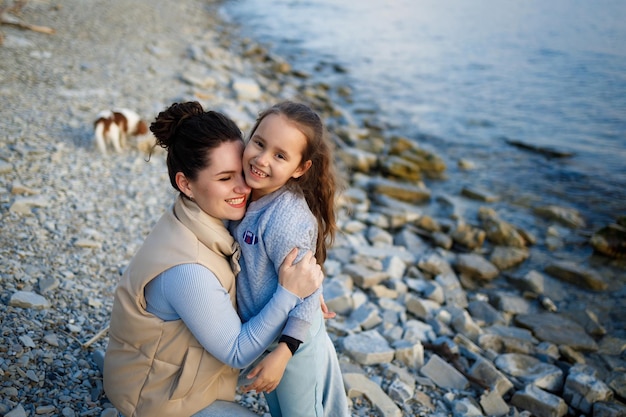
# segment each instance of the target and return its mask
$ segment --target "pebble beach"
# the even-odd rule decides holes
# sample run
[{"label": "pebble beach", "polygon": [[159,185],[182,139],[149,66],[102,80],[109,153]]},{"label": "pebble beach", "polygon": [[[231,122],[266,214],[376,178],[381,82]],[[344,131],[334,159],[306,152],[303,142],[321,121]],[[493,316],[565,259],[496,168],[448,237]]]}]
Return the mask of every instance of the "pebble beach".
[{"label": "pebble beach", "polygon": [[[93,354],[106,348],[108,323],[116,282],[150,230],[176,196],[169,183],[163,152],[151,153],[152,137],[133,137],[123,153],[100,154],[93,143],[93,123],[98,112],[117,107],[133,109],[148,122],[173,102],[198,100],[205,108],[225,112],[246,134],[259,111],[285,98],[309,102],[324,116],[337,149],[337,163],[347,182],[339,203],[339,234],[326,263],[325,299],[337,316],[326,323],[337,350],[353,416],[626,416],[626,336],[623,300],[626,295],[626,268],[622,256],[626,220],[617,220],[610,235],[595,234],[594,248],[616,256],[594,257],[591,262],[568,258],[562,248],[569,244],[590,247],[591,237],[574,232],[584,221],[575,212],[559,207],[538,207],[536,227],[523,229],[510,224],[490,204],[497,198],[483,190],[466,188],[461,196],[440,195],[429,179],[446,176],[439,158],[402,137],[386,138],[382,127],[354,125],[343,104],[332,101],[326,84],[292,68],[288,62],[252,40],[243,38],[218,15],[219,2],[201,0],[167,1],[30,0],[10,14],[21,21],[50,28],[53,34],[1,24],[0,74],[0,416],[117,416],[102,387],[102,376]],[[270,417],[261,395],[237,393],[237,400],[259,414]],[[348,88],[333,95],[349,97]],[[459,161],[471,170],[472,161]]]}]

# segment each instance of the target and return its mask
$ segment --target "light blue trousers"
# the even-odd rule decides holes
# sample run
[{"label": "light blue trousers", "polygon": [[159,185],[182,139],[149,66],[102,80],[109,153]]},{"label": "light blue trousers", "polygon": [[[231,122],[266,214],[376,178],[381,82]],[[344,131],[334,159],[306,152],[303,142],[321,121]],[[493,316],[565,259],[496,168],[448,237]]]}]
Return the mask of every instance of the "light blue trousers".
[{"label": "light blue trousers", "polygon": [[192,417],[258,417],[258,414],[255,413],[234,402],[217,400],[204,409],[194,414]]},{"label": "light blue trousers", "polygon": [[309,339],[304,342],[289,361],[281,381],[276,390],[265,395],[272,417],[350,417],[349,409],[342,377],[335,349],[326,331],[324,320],[320,312],[319,318],[312,324],[309,334]]}]

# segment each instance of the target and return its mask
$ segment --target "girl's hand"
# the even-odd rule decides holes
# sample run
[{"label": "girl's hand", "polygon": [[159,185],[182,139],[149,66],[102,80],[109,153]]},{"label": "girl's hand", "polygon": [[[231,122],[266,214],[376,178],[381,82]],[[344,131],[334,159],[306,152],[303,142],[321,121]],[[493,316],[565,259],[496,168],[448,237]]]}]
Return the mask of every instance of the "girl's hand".
[{"label": "girl's hand", "polygon": [[286,257],[279,269],[279,283],[286,289],[301,298],[305,298],[315,292],[320,286],[324,278],[321,266],[317,264],[312,252],[308,250],[304,257],[296,264],[292,264],[298,255],[298,249],[294,248]]},{"label": "girl's hand", "polygon": [[241,387],[244,392],[252,391],[261,392],[272,392],[278,385],[283,375],[288,362],[292,356],[291,352],[285,343],[279,343],[277,348],[266,356],[246,377],[249,379],[257,378],[250,385],[246,385]]},{"label": "girl's hand", "polygon": [[336,317],[336,313],[329,310],[326,304],[325,303],[323,295],[320,295],[320,299],[321,311],[322,309],[324,319],[330,319]]}]

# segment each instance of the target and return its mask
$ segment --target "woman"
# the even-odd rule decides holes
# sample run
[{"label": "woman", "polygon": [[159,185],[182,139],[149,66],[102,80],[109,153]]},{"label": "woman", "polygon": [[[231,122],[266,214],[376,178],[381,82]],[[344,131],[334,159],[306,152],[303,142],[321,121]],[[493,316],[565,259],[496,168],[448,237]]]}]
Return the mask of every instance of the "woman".
[{"label": "woman", "polygon": [[124,416],[182,416],[255,415],[233,403],[238,371],[253,361],[279,334],[291,309],[320,286],[323,274],[310,253],[296,265],[291,265],[297,253],[290,254],[280,268],[280,283],[268,305],[254,318],[242,325],[235,309],[235,275],[238,270],[238,247],[224,226],[223,220],[238,220],[243,217],[250,189],[243,180],[241,160],[243,145],[241,132],[231,120],[216,112],[205,112],[198,102],[174,104],[159,114],[150,127],[159,145],[167,150],[167,164],[171,184],[179,193],[174,206],[163,215],[127,268],[116,290],[110,325],[110,338],[104,361],[104,387],[108,398]]}]

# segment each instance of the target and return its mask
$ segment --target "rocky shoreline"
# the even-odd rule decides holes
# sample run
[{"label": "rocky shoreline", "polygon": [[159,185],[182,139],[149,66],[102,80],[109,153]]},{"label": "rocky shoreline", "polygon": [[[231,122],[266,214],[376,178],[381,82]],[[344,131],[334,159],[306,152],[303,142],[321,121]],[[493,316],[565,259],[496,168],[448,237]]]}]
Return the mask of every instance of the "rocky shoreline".
[{"label": "rocky shoreline", "polygon": [[[4,37],[0,52],[1,129],[0,158],[0,251],[0,415],[15,417],[36,415],[113,416],[117,413],[107,401],[92,353],[106,346],[106,328],[117,278],[163,211],[173,200],[162,153],[145,158],[151,137],[137,138],[124,154],[99,155],[92,142],[92,123],[98,111],[115,106],[132,108],[149,120],[174,101],[199,100],[205,107],[228,113],[246,132],[260,109],[290,97],[311,102],[324,115],[337,146],[338,164],[348,176],[340,213],[341,232],[327,260],[326,301],[339,316],[326,322],[341,361],[354,416],[449,415],[626,416],[626,331],[624,327],[624,264],[617,258],[572,259],[563,248],[569,245],[603,247],[617,255],[623,250],[623,223],[593,237],[576,232],[585,222],[573,211],[553,206],[533,208],[533,221],[523,228],[510,222],[493,195],[482,189],[465,188],[458,197],[437,193],[435,178],[446,177],[443,159],[402,137],[386,137],[378,123],[356,124],[344,105],[330,96],[349,96],[349,89],[337,89],[291,68],[288,62],[250,40],[242,39],[217,16],[217,4],[201,0],[113,2],[69,0],[63,2],[27,1],[18,18],[55,29],[53,35],[0,25]],[[262,396],[247,394],[237,398],[262,415],[266,410]],[[459,161],[469,171],[472,161]]]}]

